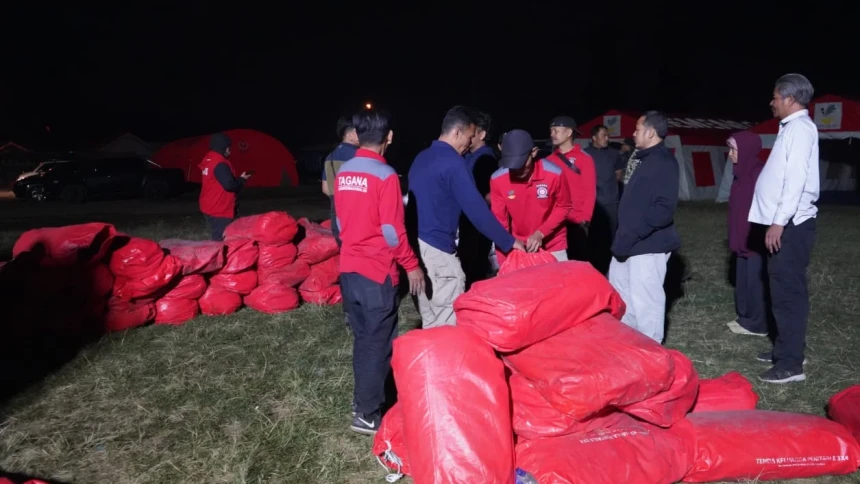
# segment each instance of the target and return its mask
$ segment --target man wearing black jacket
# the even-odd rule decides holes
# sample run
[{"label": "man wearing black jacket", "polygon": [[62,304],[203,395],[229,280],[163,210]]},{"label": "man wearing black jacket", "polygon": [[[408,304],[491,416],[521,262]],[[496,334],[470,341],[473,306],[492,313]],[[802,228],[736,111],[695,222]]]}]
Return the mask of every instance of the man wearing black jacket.
[{"label": "man wearing black jacket", "polygon": [[618,216],[618,227],[612,247],[613,258],[609,270],[609,281],[619,293],[627,306],[627,311],[621,321],[662,344],[664,336],[666,298],[663,286],[670,254],[681,246],[680,239],[673,222],[678,200],[679,182],[679,170],[677,161],[663,141],[668,131],[668,120],[664,113],[650,110],[638,119],[634,136],[639,164],[630,179],[620,200]]}]

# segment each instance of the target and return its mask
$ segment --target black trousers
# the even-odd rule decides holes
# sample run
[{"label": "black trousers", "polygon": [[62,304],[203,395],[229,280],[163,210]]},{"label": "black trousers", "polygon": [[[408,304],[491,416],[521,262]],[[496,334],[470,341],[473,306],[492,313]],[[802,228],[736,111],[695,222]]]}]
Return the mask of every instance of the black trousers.
[{"label": "black trousers", "polygon": [[796,226],[791,221],[784,229],[781,239],[781,249],[776,253],[770,255],[766,265],[769,277],[772,310],[776,326],[776,336],[773,353],[776,369],[801,372],[804,355],[809,303],[807,272],[816,234],[816,220],[812,218]]},{"label": "black trousers", "polygon": [[342,273],[340,279],[344,308],[347,314],[354,338],[353,353],[354,389],[354,400],[358,414],[366,416],[374,415],[380,412],[385,401],[385,384],[391,370],[390,364],[393,348],[393,341],[397,334],[399,297],[397,289],[389,276],[382,285],[356,273]]},{"label": "black trousers", "polygon": [[766,259],[761,254],[751,253],[746,256],[738,256],[736,265],[735,298],[737,317],[737,322],[743,327],[749,331],[762,334],[768,332],[767,303],[766,293],[767,283]]},{"label": "black trousers", "polygon": [[331,229],[334,237],[339,248],[340,248],[342,243],[339,234],[339,227],[337,223],[337,219],[335,206],[333,197],[331,197],[330,211]]},{"label": "black trousers", "polygon": [[589,256],[589,229],[579,224],[567,223],[567,240],[568,246],[567,251],[569,260],[583,261],[587,262],[590,261]]},{"label": "black trousers", "polygon": [[233,220],[233,219],[225,217],[216,217],[205,215],[206,220],[210,231],[212,241],[223,241],[223,232]]},{"label": "black trousers", "polygon": [[601,203],[596,204],[588,236],[588,251],[589,259],[593,266],[603,274],[607,274],[612,257],[611,248],[615,233],[617,229],[617,219],[618,203],[602,205]]}]

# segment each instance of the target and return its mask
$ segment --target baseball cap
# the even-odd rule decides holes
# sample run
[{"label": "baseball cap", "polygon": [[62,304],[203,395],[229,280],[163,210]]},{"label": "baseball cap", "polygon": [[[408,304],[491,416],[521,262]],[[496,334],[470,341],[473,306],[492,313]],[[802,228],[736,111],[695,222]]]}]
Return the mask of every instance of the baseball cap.
[{"label": "baseball cap", "polygon": [[572,129],[575,133],[581,133],[577,128],[577,124],[573,118],[569,116],[558,116],[553,118],[550,124],[550,127],[563,127]]},{"label": "baseball cap", "polygon": [[502,154],[499,164],[500,167],[516,170],[524,167],[529,156],[535,145],[533,139],[529,133],[520,129],[514,129],[504,134],[502,138],[502,144],[501,148]]}]

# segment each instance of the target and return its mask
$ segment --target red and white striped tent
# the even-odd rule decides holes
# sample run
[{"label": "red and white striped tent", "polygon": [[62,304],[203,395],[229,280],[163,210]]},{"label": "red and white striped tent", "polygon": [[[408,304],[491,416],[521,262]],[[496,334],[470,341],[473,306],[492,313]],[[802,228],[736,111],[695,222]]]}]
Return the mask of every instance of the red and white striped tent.
[{"label": "red and white striped tent", "polygon": [[[675,156],[680,166],[679,195],[680,200],[714,200],[719,188],[718,184],[722,177],[728,150],[726,143],[727,138],[734,132],[751,128],[753,123],[721,119],[711,119],[683,116],[669,117],[669,133],[664,141]],[[640,114],[612,110],[578,127],[584,138],[575,140],[584,147],[590,145],[590,131],[594,126],[603,125],[607,126],[611,141],[619,141],[632,136]]]}]

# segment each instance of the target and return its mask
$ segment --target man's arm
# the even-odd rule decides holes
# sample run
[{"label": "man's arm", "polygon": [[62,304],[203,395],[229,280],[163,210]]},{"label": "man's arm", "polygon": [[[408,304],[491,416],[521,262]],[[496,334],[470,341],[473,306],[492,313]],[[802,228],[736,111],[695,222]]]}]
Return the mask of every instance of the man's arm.
[{"label": "man's arm", "polygon": [[234,177],[227,163],[221,162],[215,168],[214,174],[216,179],[219,183],[226,191],[234,193],[239,192],[244,185],[245,181],[242,177]]},{"label": "man's arm", "polygon": [[796,127],[789,125],[785,134],[785,143],[786,157],[784,161],[784,178],[782,191],[772,224],[783,226],[787,225],[796,214],[807,178],[809,174],[809,161],[813,149],[815,133],[807,126],[797,123]]},{"label": "man's arm", "polygon": [[473,225],[477,228],[480,233],[495,243],[497,248],[506,253],[512,249],[515,242],[514,237],[498,222],[475,186],[471,176],[469,176],[464,164],[461,170],[456,170],[449,174],[449,181],[453,196],[462,210]]},{"label": "man's arm", "polygon": [[403,197],[400,186],[400,182],[395,173],[383,180],[380,188],[378,209],[382,233],[387,245],[391,248],[396,262],[408,273],[419,268],[419,262],[409,244],[407,237],[404,218]]},{"label": "man's arm", "polygon": [[331,197],[332,195],[328,188],[327,177],[326,173],[325,164],[321,175],[321,190],[324,195]]},{"label": "man's arm", "polygon": [[652,198],[651,202],[647,209],[644,224],[639,224],[640,230],[647,230],[647,233],[638,234],[641,240],[657,230],[667,227],[672,224],[678,201],[679,179],[679,169],[677,163],[673,161],[660,164],[661,171],[652,175],[650,187]]},{"label": "man's arm", "polygon": [[555,203],[549,215],[542,225],[538,229],[544,236],[548,235],[554,231],[566,221],[569,213],[572,208],[572,203],[570,197],[570,191],[567,185],[567,182],[564,176],[560,174],[554,187],[551,196]]}]

